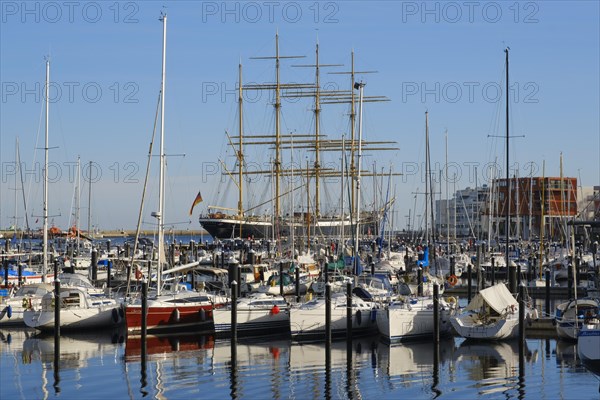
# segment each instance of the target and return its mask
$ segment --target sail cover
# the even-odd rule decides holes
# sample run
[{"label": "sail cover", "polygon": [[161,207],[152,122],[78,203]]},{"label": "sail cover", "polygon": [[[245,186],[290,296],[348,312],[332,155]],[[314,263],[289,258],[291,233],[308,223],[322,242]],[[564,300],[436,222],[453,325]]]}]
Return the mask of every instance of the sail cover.
[{"label": "sail cover", "polygon": [[500,283],[488,288],[481,290],[472,300],[465,309],[467,311],[475,311],[480,309],[485,303],[499,314],[502,314],[509,307],[513,305],[517,306],[518,304],[516,300],[509,291],[504,283]]}]

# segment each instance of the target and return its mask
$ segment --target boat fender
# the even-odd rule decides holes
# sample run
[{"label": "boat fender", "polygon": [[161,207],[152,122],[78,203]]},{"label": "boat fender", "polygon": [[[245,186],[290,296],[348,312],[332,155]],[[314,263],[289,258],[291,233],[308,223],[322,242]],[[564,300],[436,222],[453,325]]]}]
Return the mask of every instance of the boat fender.
[{"label": "boat fender", "polygon": [[552,321],[552,325],[555,326],[557,325],[557,322],[555,318],[553,318]]},{"label": "boat fender", "polygon": [[276,305],[274,305],[271,310],[271,312],[270,310],[271,315],[275,315],[279,314],[280,310],[278,306]]},{"label": "boat fender", "polygon": [[136,280],[138,280],[138,281],[142,279],[143,275],[142,271],[138,268],[136,268],[135,275]]},{"label": "boat fender", "polygon": [[51,307],[54,308],[55,308],[56,302],[55,303],[55,298],[53,297],[51,301]]},{"label": "boat fender", "polygon": [[358,310],[356,313],[356,320],[358,325],[360,326],[362,323],[362,315],[361,310]]},{"label": "boat fender", "polygon": [[200,317],[200,321],[202,322],[206,321],[206,311],[204,309],[200,309],[199,311]]},{"label": "boat fender", "polygon": [[118,312],[116,308],[113,308],[111,312],[112,319],[115,324],[119,322],[119,316]]},{"label": "boat fender", "polygon": [[450,285],[450,286],[454,287],[458,282],[458,279],[456,275],[450,275],[447,280]]},{"label": "boat fender", "polygon": [[376,311],[376,309],[372,309],[370,313],[371,318],[371,322],[376,322],[377,309]]},{"label": "boat fender", "polygon": [[451,296],[447,298],[446,301],[448,304],[452,305],[457,303],[457,299],[455,297]]},{"label": "boat fender", "polygon": [[173,319],[175,322],[179,322],[180,318],[180,312],[176,307],[173,311]]},{"label": "boat fender", "polygon": [[510,307],[511,313],[514,313],[516,311],[516,307],[513,303]]},{"label": "boat fender", "polygon": [[525,317],[526,321],[528,327],[531,327],[533,322],[530,314],[531,313],[527,313]]},{"label": "boat fender", "polygon": [[125,306],[121,305],[118,310],[120,318],[123,319],[125,315],[124,307]]},{"label": "boat fender", "polygon": [[11,305],[8,305],[6,308],[6,314],[9,319],[12,317],[12,309]]}]

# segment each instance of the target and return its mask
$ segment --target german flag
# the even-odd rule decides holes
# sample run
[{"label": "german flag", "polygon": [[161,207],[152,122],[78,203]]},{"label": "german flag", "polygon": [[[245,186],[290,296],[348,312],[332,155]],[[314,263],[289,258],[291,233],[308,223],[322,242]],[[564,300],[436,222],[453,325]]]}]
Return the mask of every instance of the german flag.
[{"label": "german flag", "polygon": [[193,213],[193,210],[196,205],[203,201],[203,200],[200,190],[194,200],[189,212],[190,217]]}]

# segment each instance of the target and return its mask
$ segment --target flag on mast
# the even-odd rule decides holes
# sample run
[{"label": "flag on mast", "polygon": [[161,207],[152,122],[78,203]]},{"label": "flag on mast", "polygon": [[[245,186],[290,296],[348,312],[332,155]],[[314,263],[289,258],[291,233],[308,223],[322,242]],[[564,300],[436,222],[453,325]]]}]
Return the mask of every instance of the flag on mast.
[{"label": "flag on mast", "polygon": [[193,210],[196,205],[203,201],[201,194],[200,190],[194,200],[189,212],[190,217],[193,213]]}]

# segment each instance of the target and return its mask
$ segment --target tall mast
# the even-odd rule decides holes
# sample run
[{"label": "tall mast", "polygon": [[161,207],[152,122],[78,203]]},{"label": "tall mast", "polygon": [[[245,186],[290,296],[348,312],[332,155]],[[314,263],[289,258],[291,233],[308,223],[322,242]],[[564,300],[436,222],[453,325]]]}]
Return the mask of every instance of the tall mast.
[{"label": "tall mast", "polygon": [[239,122],[238,120],[239,145],[237,157],[238,161],[238,188],[239,192],[238,199],[238,207],[239,229],[239,236],[242,236],[243,203],[243,129],[243,95],[242,72],[242,65],[240,61],[239,66],[239,91],[238,104]]},{"label": "tall mast", "polygon": [[91,238],[94,238],[94,234],[92,230],[90,230],[91,228],[91,202],[92,188],[91,184],[92,182],[91,175],[92,161],[90,161],[89,164],[89,171],[88,192],[88,208],[87,223],[87,227],[88,235],[91,235]]},{"label": "tall mast", "polygon": [[509,246],[510,220],[510,202],[509,198],[510,192],[509,165],[509,49],[508,46],[505,50],[506,58],[506,175],[506,188],[507,190],[505,200],[505,215],[506,219],[505,224],[505,235],[506,239],[505,250],[505,260],[507,268],[509,267]]},{"label": "tall mast", "polygon": [[79,256],[80,242],[80,210],[81,204],[80,200],[81,194],[81,188],[80,190],[81,180],[80,158],[78,155],[77,162],[77,189],[76,196],[77,194],[76,210],[77,208],[76,215],[76,225],[75,223],[76,231],[76,247],[77,253]]},{"label": "tall mast", "polygon": [[[259,90],[266,89],[275,91],[275,139],[274,143],[275,147],[275,157],[273,164],[275,187],[275,192],[273,201],[274,205],[274,216],[276,224],[281,214],[280,200],[281,194],[281,177],[284,171],[281,170],[281,159],[282,139],[280,127],[281,113],[281,89],[301,89],[312,88],[314,85],[298,84],[282,84],[280,78],[280,61],[283,59],[303,58],[305,56],[281,56],[279,50],[279,36],[276,32],[275,43],[275,56],[269,56],[251,57],[251,59],[275,60],[276,74],[276,80],[275,84],[250,84],[245,86],[245,90]],[[264,138],[262,135],[255,138]],[[260,171],[261,174],[267,171]],[[259,143],[251,143],[254,144],[261,144]]]},{"label": "tall mast", "polygon": [[[356,177],[355,154],[356,142],[355,123],[356,119],[355,102],[355,97],[354,90],[351,90],[350,126],[351,130],[350,157],[350,176],[353,181]],[[351,197],[351,215],[358,216],[358,209],[356,206],[356,194],[357,190],[356,185],[352,184]],[[351,56],[351,68],[350,75],[352,88],[354,88],[355,82],[354,52],[352,49]]]},{"label": "tall mast", "polygon": [[448,180],[448,133],[446,129],[445,136],[445,156],[446,160],[445,171],[445,177],[446,183],[445,187],[446,195],[446,209],[447,235],[446,233],[447,239],[446,241],[447,245],[446,251],[449,252],[450,246],[449,248],[450,236],[450,226],[449,203]]},{"label": "tall mast", "polygon": [[354,83],[354,88],[359,90],[359,130],[357,162],[356,189],[357,190],[356,197],[355,229],[354,246],[354,258],[355,260],[354,273],[358,275],[359,257],[359,243],[360,221],[360,176],[362,152],[362,123],[363,93],[365,84],[361,82]]},{"label": "tall mast", "polygon": [[[320,118],[320,81],[319,77],[320,73],[319,58],[319,45],[317,41],[316,48],[316,61],[315,65],[316,71],[315,105],[315,160],[314,164],[315,176],[315,214],[316,218],[320,218],[320,189],[319,185],[320,177],[320,142],[319,138]],[[309,225],[309,233],[310,231],[310,223]]]},{"label": "tall mast", "polygon": [[[317,39],[315,54],[315,64],[311,65],[293,65],[293,67],[315,67],[315,82],[314,86],[315,92],[310,94],[314,96],[315,100],[314,106],[315,122],[314,145],[310,147],[315,151],[314,171],[315,181],[315,214],[317,218],[320,217],[320,192],[321,184],[320,179],[322,175],[320,160],[321,152],[323,151],[321,142],[320,127],[321,100],[324,95],[325,100],[336,98],[340,95],[340,92],[334,91],[321,91],[320,84],[320,72],[322,67],[332,67],[343,66],[340,64],[321,64],[319,58],[319,44]],[[326,143],[325,151],[328,148]],[[307,175],[310,179],[310,174]]]},{"label": "tall mast", "polygon": [[161,115],[160,138],[160,148],[159,187],[159,205],[158,212],[156,216],[158,221],[158,245],[157,288],[157,293],[160,294],[161,288],[161,282],[162,264],[164,257],[164,198],[165,174],[164,132],[165,112],[165,90],[166,68],[166,53],[167,15],[163,12],[160,19],[163,23],[163,37],[162,60],[161,98]]},{"label": "tall mast", "polygon": [[456,181],[456,173],[454,173],[453,176],[453,187],[454,199],[453,204],[454,208],[453,219],[453,240],[456,244],[457,236],[456,230],[457,226],[457,202]]},{"label": "tall mast", "polygon": [[[310,249],[311,231],[310,233],[311,225],[310,202],[310,173],[309,162],[307,159],[306,164],[306,183],[307,181],[306,188],[306,206],[307,212],[305,218],[307,237],[307,254],[310,254]],[[315,234],[316,236],[316,229]]]},{"label": "tall mast", "polygon": [[15,239],[17,234],[18,212],[18,201],[17,170],[18,166],[17,162],[18,150],[19,147],[18,136],[15,141],[15,166],[14,189],[14,214],[13,231],[13,235]]},{"label": "tall mast", "polygon": [[50,62],[48,57],[46,60],[46,75],[45,92],[46,96],[45,103],[46,108],[45,117],[45,135],[44,158],[44,169],[43,200],[43,258],[42,281],[46,283],[46,276],[48,268],[48,161],[49,139],[49,93],[50,71]]},{"label": "tall mast", "polygon": [[280,142],[280,113],[281,109],[280,90],[280,67],[279,44],[279,37],[277,31],[276,36],[276,53],[275,57],[276,63],[276,75],[275,98],[275,142],[275,214],[276,222],[280,215],[280,185],[281,173]]},{"label": "tall mast", "polygon": [[340,243],[344,249],[344,238],[345,234],[344,229],[344,196],[345,198],[344,191],[345,187],[344,183],[346,176],[345,153],[345,135],[342,135],[341,160],[341,181],[340,212],[341,223],[340,238],[341,236]]},{"label": "tall mast", "polygon": [[543,160],[542,172],[541,187],[541,209],[540,232],[540,251],[539,255],[540,265],[539,272],[540,270],[540,279],[542,279],[542,267],[544,260],[544,242],[545,220],[544,216],[545,212],[545,160]]},{"label": "tall mast", "polygon": [[295,259],[295,212],[294,189],[293,191],[294,183],[294,159],[293,155],[294,147],[294,141],[293,136],[290,139],[290,151],[291,173],[291,186],[292,190],[290,191],[291,199],[291,205],[290,234],[292,246],[291,248],[292,254],[291,253],[292,264]]},{"label": "tall mast", "polygon": [[428,215],[429,206],[428,202],[429,188],[430,190],[429,183],[429,141],[428,118],[428,111],[426,111],[425,114],[426,119],[425,124],[425,130],[426,140],[425,149],[426,153],[425,166],[425,211],[424,215],[425,227],[425,245],[429,245],[429,238]]},{"label": "tall mast", "polygon": [[517,239],[520,238],[520,198],[519,199],[520,193],[519,187],[520,185],[519,172],[518,167],[515,172],[515,202],[516,224],[515,235]]},{"label": "tall mast", "polygon": [[529,191],[529,198],[528,205],[529,209],[528,228],[528,240],[530,240],[531,242],[532,224],[532,208],[533,186],[533,177],[532,179],[533,173],[533,168],[530,169]]}]

